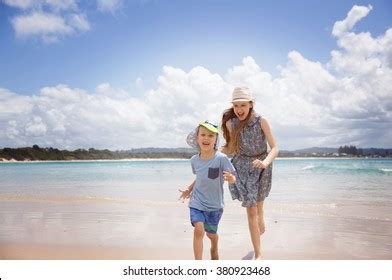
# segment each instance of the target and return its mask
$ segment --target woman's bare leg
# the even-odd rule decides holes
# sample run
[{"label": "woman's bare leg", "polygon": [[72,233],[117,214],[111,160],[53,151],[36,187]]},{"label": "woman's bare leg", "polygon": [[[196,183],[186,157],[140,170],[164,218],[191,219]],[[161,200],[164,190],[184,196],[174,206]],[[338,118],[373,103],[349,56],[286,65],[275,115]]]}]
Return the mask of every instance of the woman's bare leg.
[{"label": "woman's bare leg", "polygon": [[247,210],[248,224],[251,237],[251,240],[254,248],[255,258],[256,259],[261,259],[262,257],[261,250],[260,233],[258,219],[258,213],[257,206],[254,206],[246,208]]},{"label": "woman's bare leg", "polygon": [[258,221],[259,231],[260,231],[260,235],[264,234],[265,230],[264,213],[264,201],[260,201],[262,202],[257,202]]}]

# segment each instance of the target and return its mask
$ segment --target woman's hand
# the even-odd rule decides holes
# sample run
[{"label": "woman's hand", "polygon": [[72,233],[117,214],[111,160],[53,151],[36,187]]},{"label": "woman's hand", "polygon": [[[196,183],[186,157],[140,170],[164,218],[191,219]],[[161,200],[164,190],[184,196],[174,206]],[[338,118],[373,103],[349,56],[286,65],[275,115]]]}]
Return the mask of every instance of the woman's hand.
[{"label": "woman's hand", "polygon": [[223,176],[225,181],[228,181],[228,183],[233,184],[235,183],[236,179],[236,177],[229,171],[223,171]]},{"label": "woman's hand", "polygon": [[253,167],[261,169],[264,169],[268,167],[268,164],[264,163],[265,162],[258,159],[254,160],[252,163]]}]

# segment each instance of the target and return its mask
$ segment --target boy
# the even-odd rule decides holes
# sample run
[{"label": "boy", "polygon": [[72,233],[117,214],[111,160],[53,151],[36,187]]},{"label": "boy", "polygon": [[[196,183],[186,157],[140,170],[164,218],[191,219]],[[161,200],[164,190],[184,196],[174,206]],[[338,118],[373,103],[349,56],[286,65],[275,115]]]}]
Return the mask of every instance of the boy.
[{"label": "boy", "polygon": [[218,248],[218,236],[217,231],[219,222],[223,212],[224,203],[223,198],[223,184],[225,180],[231,184],[235,183],[236,179],[234,175],[235,169],[225,154],[217,151],[218,135],[218,128],[214,125],[206,121],[206,122],[200,123],[196,129],[187,136],[187,143],[193,147],[199,149],[199,153],[195,155],[191,158],[191,162],[192,170],[196,177],[195,181],[185,191],[179,190],[182,192],[180,199],[190,198],[189,205],[191,222],[194,227],[193,247],[195,260],[202,259],[203,251],[203,238],[206,231],[208,237],[211,241],[211,259],[215,260],[219,259]]}]

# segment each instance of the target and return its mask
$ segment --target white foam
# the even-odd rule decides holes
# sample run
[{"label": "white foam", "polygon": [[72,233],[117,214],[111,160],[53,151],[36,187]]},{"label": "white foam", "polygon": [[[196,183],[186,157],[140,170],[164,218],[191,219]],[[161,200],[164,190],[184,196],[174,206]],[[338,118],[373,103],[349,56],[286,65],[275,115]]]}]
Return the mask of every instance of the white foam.
[{"label": "white foam", "polygon": [[310,170],[315,168],[315,165],[308,165],[304,167],[303,166],[302,170]]},{"label": "white foam", "polygon": [[384,172],[392,172],[392,169],[386,168],[381,168],[380,170]]}]

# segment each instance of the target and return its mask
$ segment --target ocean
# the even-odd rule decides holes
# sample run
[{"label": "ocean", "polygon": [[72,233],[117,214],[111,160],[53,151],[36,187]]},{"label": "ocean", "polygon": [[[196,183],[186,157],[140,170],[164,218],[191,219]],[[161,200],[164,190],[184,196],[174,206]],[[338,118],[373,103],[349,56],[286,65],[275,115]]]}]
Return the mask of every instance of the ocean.
[{"label": "ocean", "polygon": [[[194,178],[191,169],[189,160],[158,160],[83,161],[33,162],[10,162],[0,164],[0,197],[18,196],[27,199],[54,197],[67,199],[88,198],[120,200],[135,199],[143,199],[169,201],[176,198],[178,188],[183,188],[190,184]],[[346,201],[384,203],[392,203],[392,159],[305,159],[278,159],[274,161],[272,190],[269,199],[278,202],[315,203],[337,203]]]},{"label": "ocean", "polygon": [[[0,244],[51,244],[105,246],[124,246],[147,248],[158,248],[162,245],[161,240],[172,240],[171,246],[191,251],[192,228],[189,223],[187,206],[178,201],[180,193],[177,189],[185,189],[194,179],[189,160],[151,160],[39,162],[2,162],[0,166]],[[265,203],[265,216],[267,228],[265,239],[267,258],[295,258],[392,259],[392,159],[335,159],[285,158],[274,160],[272,189]],[[220,229],[224,249],[234,253],[230,256],[237,259],[235,252],[243,251],[245,243],[250,246],[245,212],[238,201],[233,201],[228,190],[225,193],[225,210]]]}]

